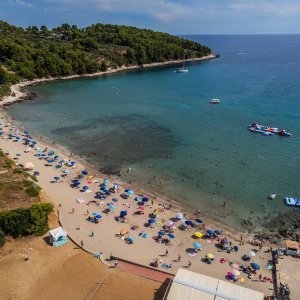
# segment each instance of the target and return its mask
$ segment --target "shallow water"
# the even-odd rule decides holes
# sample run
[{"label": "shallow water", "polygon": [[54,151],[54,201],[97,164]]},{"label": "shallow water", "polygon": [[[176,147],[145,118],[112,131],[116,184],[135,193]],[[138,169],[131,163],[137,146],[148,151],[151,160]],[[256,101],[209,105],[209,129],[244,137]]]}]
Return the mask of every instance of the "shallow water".
[{"label": "shallow water", "polygon": [[[222,221],[238,228],[242,218],[251,217],[253,222],[261,224],[278,212],[294,210],[283,205],[283,196],[300,196],[299,174],[300,160],[300,82],[300,35],[273,36],[192,36],[191,38],[209,45],[215,53],[221,54],[221,58],[212,61],[189,64],[189,74],[177,74],[174,67],[135,71],[98,78],[81,79],[48,83],[29,88],[38,94],[37,100],[12,105],[8,112],[26,127],[38,135],[67,147],[73,152],[84,157],[108,174],[121,174],[124,179],[138,182],[187,205],[191,208],[202,208],[212,216],[229,215]],[[247,125],[254,121],[290,130],[294,135],[289,138],[276,136],[268,137],[248,132]],[[209,105],[210,98],[221,98],[221,105]],[[273,202],[265,198],[273,191],[279,195]]]}]

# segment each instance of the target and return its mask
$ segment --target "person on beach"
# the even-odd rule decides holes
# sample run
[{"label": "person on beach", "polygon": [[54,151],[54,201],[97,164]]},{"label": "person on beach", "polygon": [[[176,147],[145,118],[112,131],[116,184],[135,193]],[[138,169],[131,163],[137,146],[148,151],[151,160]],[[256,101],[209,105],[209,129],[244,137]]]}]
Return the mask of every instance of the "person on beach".
[{"label": "person on beach", "polygon": [[181,255],[179,253],[177,261],[180,262],[181,260]]},{"label": "person on beach", "polygon": [[74,214],[75,213],[75,209],[73,207],[72,209],[72,213]]},{"label": "person on beach", "polygon": [[90,236],[93,237],[94,237],[94,232],[92,231]]},{"label": "person on beach", "polygon": [[116,259],[114,262],[114,267],[117,268],[118,262]]},{"label": "person on beach", "polygon": [[189,269],[191,266],[191,261],[188,261],[187,266]]},{"label": "person on beach", "polygon": [[168,252],[169,253],[167,249],[165,251],[165,256],[168,256]]},{"label": "person on beach", "polygon": [[81,247],[85,246],[84,245],[83,241],[81,239]]}]

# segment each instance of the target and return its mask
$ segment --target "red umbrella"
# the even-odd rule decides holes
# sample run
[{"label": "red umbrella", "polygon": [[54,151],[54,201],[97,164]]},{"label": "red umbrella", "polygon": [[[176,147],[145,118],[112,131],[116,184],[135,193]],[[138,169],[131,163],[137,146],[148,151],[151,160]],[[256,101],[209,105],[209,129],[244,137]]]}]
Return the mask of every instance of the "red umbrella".
[{"label": "red umbrella", "polygon": [[145,208],[141,206],[139,208],[142,212],[143,210],[144,212]]}]

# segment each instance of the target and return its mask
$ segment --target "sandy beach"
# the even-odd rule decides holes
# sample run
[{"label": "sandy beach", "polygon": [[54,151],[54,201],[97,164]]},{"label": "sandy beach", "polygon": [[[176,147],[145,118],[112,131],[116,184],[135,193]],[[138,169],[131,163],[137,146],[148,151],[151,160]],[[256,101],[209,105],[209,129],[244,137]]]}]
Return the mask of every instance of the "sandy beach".
[{"label": "sandy beach", "polygon": [[[160,196],[154,197],[135,187],[130,186],[117,178],[110,178],[106,188],[112,187],[114,183],[119,185],[118,189],[104,200],[95,199],[96,193],[100,191],[100,185],[106,177],[92,169],[88,169],[88,174],[81,179],[80,188],[71,188],[72,179],[81,174],[87,167],[80,162],[74,167],[55,168],[56,163],[47,163],[44,157],[40,156],[42,149],[49,147],[44,153],[46,157],[52,147],[40,142],[32,147],[25,146],[20,139],[17,143],[13,138],[8,138],[8,134],[21,135],[25,128],[20,128],[16,134],[17,127],[3,124],[2,129],[4,133],[0,141],[0,148],[19,164],[31,162],[35,165],[33,171],[39,171],[38,182],[51,201],[55,204],[61,224],[75,243],[90,253],[102,253],[103,260],[110,262],[111,258],[116,258],[148,266],[156,260],[160,261],[157,269],[175,274],[179,267],[186,267],[191,263],[190,270],[222,279],[226,279],[226,274],[233,271],[232,264],[243,265],[249,265],[251,261],[257,263],[262,267],[251,280],[241,270],[236,283],[263,292],[267,295],[271,295],[273,286],[270,281],[263,282],[258,278],[272,278],[271,271],[266,268],[266,264],[271,257],[268,246],[259,247],[248,244],[240,243],[240,235],[235,236],[221,225],[212,223],[206,216],[200,213],[196,215],[176,205],[172,205]],[[205,228],[201,225],[188,228],[184,231],[179,229],[184,222],[175,219],[176,213],[183,212],[183,217],[195,223],[195,218],[203,220]],[[164,236],[170,241],[168,245],[155,241],[159,231],[172,224],[172,233],[175,238]],[[207,229],[222,230],[219,239],[193,238],[194,233],[198,231],[205,235]],[[220,239],[225,237],[229,240],[232,247],[236,246],[239,250],[227,252],[220,249]],[[141,194],[150,200],[143,205],[142,211],[135,198]],[[55,155],[59,155],[59,160],[69,161],[76,159],[56,150]],[[92,217],[99,213],[102,217],[98,224],[88,221],[88,217]],[[247,255],[255,250],[255,257],[251,257],[249,262],[244,262],[241,257],[245,254]],[[212,264],[206,264],[205,259],[207,253],[213,254],[215,259]],[[117,221],[121,211],[127,211],[126,222]],[[202,245],[202,250],[195,254],[193,245],[196,241]],[[128,244],[125,239],[129,235],[133,240],[133,244]],[[149,227],[149,218],[155,216],[155,222]],[[69,174],[62,179],[62,173],[66,168]],[[114,208],[107,214],[103,213],[109,206]],[[132,189],[133,195],[126,193],[126,189]],[[53,177],[61,177],[56,183]],[[122,230],[127,233],[119,235]],[[122,199],[125,194],[128,199]],[[7,122],[3,116],[3,123]],[[84,200],[80,204],[78,199]],[[243,243],[247,238],[243,236]],[[83,185],[88,188],[83,190]],[[141,211],[145,214],[137,214]]]}]

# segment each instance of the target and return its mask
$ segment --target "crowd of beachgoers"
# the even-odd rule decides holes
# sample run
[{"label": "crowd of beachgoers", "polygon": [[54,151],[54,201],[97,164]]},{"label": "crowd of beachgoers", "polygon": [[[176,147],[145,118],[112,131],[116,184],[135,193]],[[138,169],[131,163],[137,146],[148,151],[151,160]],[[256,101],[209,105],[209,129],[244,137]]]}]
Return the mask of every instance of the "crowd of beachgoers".
[{"label": "crowd of beachgoers", "polygon": [[272,286],[272,269],[270,249],[262,244],[254,246],[245,241],[242,235],[237,239],[233,239],[229,232],[217,227],[205,218],[200,209],[193,213],[185,213],[183,209],[155,195],[148,194],[136,187],[129,186],[116,177],[108,178],[94,170],[84,167],[83,163],[65,154],[34,138],[31,133],[8,122],[7,118],[2,117],[0,129],[0,146],[3,151],[14,160],[17,165],[38,178],[38,183],[56,206],[59,213],[59,221],[70,237],[77,245],[97,256],[101,255],[106,260],[125,260],[175,274],[179,267],[187,268],[193,271],[216,277],[247,286],[270,294],[269,290]]}]

